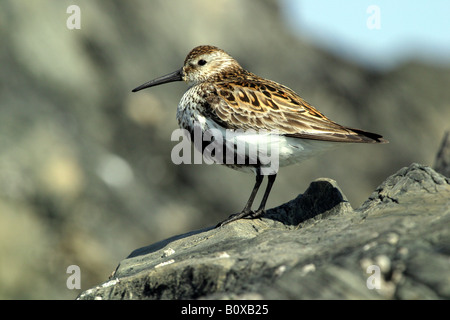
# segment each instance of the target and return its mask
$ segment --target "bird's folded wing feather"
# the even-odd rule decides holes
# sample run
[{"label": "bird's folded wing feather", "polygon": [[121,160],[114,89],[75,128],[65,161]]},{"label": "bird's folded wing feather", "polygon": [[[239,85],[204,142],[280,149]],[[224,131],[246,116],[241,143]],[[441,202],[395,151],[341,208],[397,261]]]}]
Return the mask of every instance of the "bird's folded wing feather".
[{"label": "bird's folded wing feather", "polygon": [[253,129],[272,131],[284,135],[297,138],[342,142],[357,142],[368,143],[387,142],[379,135],[361,130],[344,127],[330,120],[290,89],[277,83],[254,76],[239,81],[215,83],[208,100],[212,114],[208,115],[225,128],[246,130]]}]

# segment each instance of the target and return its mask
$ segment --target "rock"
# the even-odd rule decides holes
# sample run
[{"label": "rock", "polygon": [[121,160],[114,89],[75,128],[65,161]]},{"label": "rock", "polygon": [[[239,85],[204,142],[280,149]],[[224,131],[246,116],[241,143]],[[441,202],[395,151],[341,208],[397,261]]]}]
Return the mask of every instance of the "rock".
[{"label": "rock", "polygon": [[447,177],[450,177],[450,131],[447,131],[445,134],[438,152],[435,160],[434,169],[435,170],[443,175]]},{"label": "rock", "polygon": [[85,291],[79,295],[79,299],[296,299],[450,299],[450,179],[423,165],[414,164],[403,168],[383,182],[360,208],[353,210],[334,180],[320,179],[313,182],[305,192],[290,202],[268,211],[262,219],[236,221],[220,228],[208,228],[176,236],[136,250],[120,263],[109,281]]}]

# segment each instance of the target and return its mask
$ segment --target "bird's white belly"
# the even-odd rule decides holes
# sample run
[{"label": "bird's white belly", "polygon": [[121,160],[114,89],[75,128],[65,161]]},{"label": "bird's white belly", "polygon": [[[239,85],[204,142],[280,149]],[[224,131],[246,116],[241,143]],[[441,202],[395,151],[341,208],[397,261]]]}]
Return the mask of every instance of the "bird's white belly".
[{"label": "bird's white belly", "polygon": [[[190,132],[194,131],[194,137],[200,137],[204,141],[211,141],[210,145],[207,149],[201,150],[201,143],[193,141],[196,148],[203,153],[203,157],[208,164],[212,162],[226,165],[237,170],[249,172],[255,172],[256,167],[260,167],[263,174],[265,175],[277,173],[280,167],[286,166],[298,163],[323,152],[338,145],[339,143],[313,140],[293,138],[280,135],[275,132],[247,130],[248,131],[226,129],[222,127],[215,122],[196,111],[196,108],[187,101],[182,99],[178,108],[177,116],[180,126]],[[210,151],[214,150],[226,150],[220,153]]]}]

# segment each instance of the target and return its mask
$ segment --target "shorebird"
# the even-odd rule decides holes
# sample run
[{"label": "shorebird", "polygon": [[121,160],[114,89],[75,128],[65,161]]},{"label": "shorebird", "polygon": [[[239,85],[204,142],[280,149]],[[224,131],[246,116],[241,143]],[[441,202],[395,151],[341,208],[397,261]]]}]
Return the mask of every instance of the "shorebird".
[{"label": "shorebird", "polygon": [[[132,90],[134,92],[147,88],[175,81],[186,81],[188,88],[178,104],[177,119],[180,127],[186,130],[193,137],[196,129],[200,129],[203,134],[213,129],[224,135],[224,148],[237,152],[232,163],[222,161],[221,163],[234,169],[253,172],[256,176],[256,181],[247,203],[242,211],[232,215],[217,225],[218,227],[242,218],[256,218],[264,214],[267,200],[278,172],[278,168],[300,162],[333,147],[347,143],[388,143],[378,134],[343,126],[329,119],[289,88],[273,81],[262,78],[242,68],[239,63],[226,52],[214,46],[204,45],[194,48],[186,57],[183,67],[171,73],[145,83]],[[266,156],[264,160],[260,151],[250,155],[251,147],[267,143],[271,149],[277,151],[277,166],[268,168]],[[265,175],[268,175],[268,183],[259,207],[256,211],[252,211],[253,202]],[[245,141],[247,148],[238,150],[237,141]],[[225,133],[230,129],[235,133],[229,138]],[[205,151],[206,144],[202,142],[200,151]],[[235,160],[239,158],[244,158],[243,163]],[[251,131],[250,138],[245,134]],[[225,152],[221,153],[224,158]]]}]

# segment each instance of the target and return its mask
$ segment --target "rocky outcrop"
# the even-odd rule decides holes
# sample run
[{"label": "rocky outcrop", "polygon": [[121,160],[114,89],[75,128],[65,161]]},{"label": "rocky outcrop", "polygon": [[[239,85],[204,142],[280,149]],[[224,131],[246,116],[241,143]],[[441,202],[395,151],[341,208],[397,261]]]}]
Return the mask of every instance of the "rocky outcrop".
[{"label": "rocky outcrop", "polygon": [[313,182],[305,192],[290,202],[268,211],[262,219],[236,221],[220,228],[208,228],[176,236],[136,250],[120,263],[109,280],[80,294],[79,299],[332,299],[450,299],[450,180],[429,167],[415,163],[400,170],[385,180],[359,209],[353,209],[334,180],[320,179]]}]

